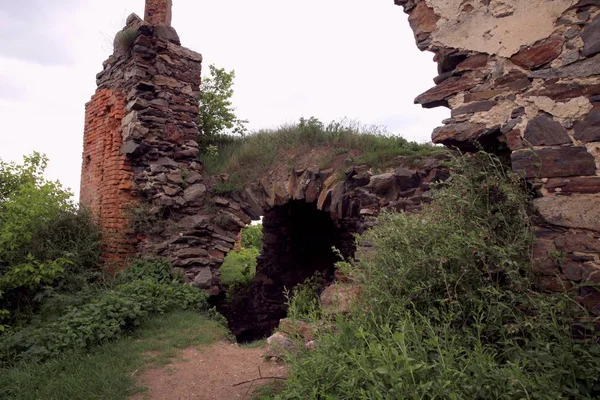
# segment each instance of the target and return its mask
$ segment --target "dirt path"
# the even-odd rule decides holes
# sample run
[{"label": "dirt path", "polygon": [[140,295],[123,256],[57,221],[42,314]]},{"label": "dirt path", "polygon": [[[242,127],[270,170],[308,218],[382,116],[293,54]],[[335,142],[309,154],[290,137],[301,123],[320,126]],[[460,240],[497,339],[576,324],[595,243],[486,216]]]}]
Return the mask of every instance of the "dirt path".
[{"label": "dirt path", "polygon": [[218,342],[206,347],[198,348],[192,347],[183,351],[176,361],[160,368],[147,370],[138,379],[139,386],[147,386],[149,391],[133,396],[134,400],[148,399],[153,400],[220,400],[251,399],[253,391],[259,386],[269,382],[269,380],[262,380],[237,386],[232,385],[259,377],[259,368],[263,376],[272,376],[285,377],[286,372],[284,366],[278,363],[265,361],[263,356],[265,348],[246,348],[226,342]]}]

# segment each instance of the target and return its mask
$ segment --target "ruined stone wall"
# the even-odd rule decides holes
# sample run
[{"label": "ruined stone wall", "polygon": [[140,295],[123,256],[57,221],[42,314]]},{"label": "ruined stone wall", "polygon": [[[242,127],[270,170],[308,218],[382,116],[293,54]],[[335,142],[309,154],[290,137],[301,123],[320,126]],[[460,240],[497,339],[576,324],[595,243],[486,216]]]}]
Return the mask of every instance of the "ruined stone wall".
[{"label": "ruined stone wall", "polygon": [[[128,258],[135,256],[143,245],[146,232],[134,232],[131,217],[136,208],[145,207],[137,216],[152,218],[152,210],[169,211],[169,215],[177,215],[180,209],[198,201],[196,194],[202,194],[204,188],[201,184],[201,166],[195,160],[199,152],[196,140],[198,132],[195,122],[199,109],[198,103],[202,55],[181,47],[176,31],[166,23],[151,24],[132,14],[127,21],[127,26],[115,37],[114,52],[104,64],[104,69],[97,77],[98,90],[86,107],[81,193],[80,203],[90,207],[99,220],[104,236],[104,258],[108,263],[121,264]],[[155,14],[151,19],[155,21],[168,18],[163,12],[160,17]],[[187,190],[184,194],[184,177]]]},{"label": "ruined stone wall", "polygon": [[[444,180],[450,175],[441,162],[449,159],[449,154],[441,154],[436,157],[415,159],[410,162],[400,157],[396,160],[396,167],[377,172],[365,165],[351,166],[342,172],[331,168],[320,169],[314,165],[293,168],[289,173],[287,164],[274,165],[259,179],[240,192],[233,193],[230,199],[215,198],[224,209],[216,215],[224,215],[225,207],[240,207],[251,216],[263,215],[263,247],[257,261],[256,274],[250,286],[235,296],[235,300],[220,310],[229,319],[231,332],[241,340],[253,340],[270,334],[287,312],[285,293],[318,272],[326,283],[332,283],[334,276],[334,263],[340,259],[330,250],[334,246],[346,260],[353,259],[357,250],[355,234],[362,233],[376,222],[376,216],[385,210],[392,211],[418,212],[430,199],[430,188],[432,183]],[[367,244],[363,244],[362,252],[369,250]],[[232,229],[236,227],[232,220]]]},{"label": "ruined stone wall", "polygon": [[[418,48],[434,52],[439,74],[434,80],[436,86],[416,98],[415,102],[428,108],[443,106],[452,109],[451,118],[433,132],[433,141],[469,151],[482,147],[508,157],[514,170],[523,173],[535,190],[537,197],[534,202],[538,216],[536,220],[536,270],[544,287],[552,290],[589,280],[600,283],[600,1],[593,0],[394,0],[408,15]],[[582,288],[579,293],[582,302],[600,314],[600,293],[590,288]]]}]

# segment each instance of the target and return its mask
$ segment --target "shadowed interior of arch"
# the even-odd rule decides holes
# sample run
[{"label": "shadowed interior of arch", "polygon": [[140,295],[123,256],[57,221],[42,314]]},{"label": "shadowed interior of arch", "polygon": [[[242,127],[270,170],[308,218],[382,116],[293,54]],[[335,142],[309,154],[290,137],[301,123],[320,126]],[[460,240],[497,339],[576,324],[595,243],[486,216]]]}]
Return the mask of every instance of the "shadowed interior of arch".
[{"label": "shadowed interior of arch", "polygon": [[263,248],[257,260],[257,269],[255,277],[250,285],[235,291],[228,302],[223,296],[215,301],[218,310],[227,317],[230,329],[240,342],[247,342],[263,338],[271,334],[281,319],[286,317],[287,307],[285,292],[293,290],[295,286],[302,283],[317,274],[324,283],[333,282],[336,262],[340,260],[340,256],[333,248],[337,249],[344,258],[353,257],[355,250],[354,238],[355,226],[351,221],[341,221],[332,219],[329,213],[317,209],[315,204],[295,200],[274,208],[265,212],[263,220]]}]

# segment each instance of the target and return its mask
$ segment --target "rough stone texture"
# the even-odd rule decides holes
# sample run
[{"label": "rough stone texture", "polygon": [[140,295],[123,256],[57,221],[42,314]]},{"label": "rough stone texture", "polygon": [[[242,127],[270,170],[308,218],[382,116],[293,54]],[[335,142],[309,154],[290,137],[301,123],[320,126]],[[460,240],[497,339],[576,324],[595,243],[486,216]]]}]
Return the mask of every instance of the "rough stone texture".
[{"label": "rough stone texture", "polygon": [[585,119],[580,121],[575,124],[574,129],[574,137],[578,140],[585,142],[589,142],[600,141],[600,107],[597,107],[589,113]]},{"label": "rough stone texture", "polygon": [[325,313],[334,315],[345,314],[350,312],[352,304],[355,302],[360,294],[360,286],[353,284],[347,284],[339,283],[337,284],[331,285],[324,290],[320,297],[322,309]]},{"label": "rough stone texture", "polygon": [[590,56],[600,52],[600,16],[596,16],[592,23],[583,30],[581,37],[584,43],[584,47],[582,53],[585,56]]},{"label": "rough stone texture", "polygon": [[[549,290],[560,290],[593,275],[600,256],[597,248],[588,246],[586,251],[577,250],[584,231],[599,235],[600,173],[600,47],[600,2],[592,0],[529,0],[394,0],[410,16],[418,48],[434,52],[440,75],[433,80],[437,86],[416,97],[415,102],[426,107],[446,106],[452,110],[452,118],[444,121],[445,125],[434,130],[432,137],[434,142],[456,147],[464,151],[473,151],[482,147],[504,157],[509,154],[513,169],[524,174],[536,192],[538,243],[536,247],[537,271],[540,276],[540,285]],[[589,289],[580,296],[581,303],[600,314],[600,293]],[[569,260],[562,265],[543,255],[544,251],[551,251],[559,241]]]},{"label": "rough stone texture", "polygon": [[529,122],[525,131],[524,137],[531,145],[538,146],[549,146],[565,144],[572,142],[566,130],[562,126],[561,124],[553,120],[551,116],[544,114],[537,117],[536,117]]},{"label": "rough stone texture", "polygon": [[534,200],[534,204],[538,211],[544,218],[547,221],[554,225],[569,228],[596,230],[600,230],[600,196],[589,194],[574,194],[570,196],[548,196],[540,198]]},{"label": "rough stone texture", "polygon": [[[149,247],[154,253],[163,254],[154,244],[150,232],[133,232],[129,218],[133,209],[148,203],[149,217],[156,219],[153,230],[163,232],[160,242],[181,240],[179,235],[194,238],[169,247],[170,255],[186,248],[198,238],[193,235],[201,228],[197,223],[190,232],[162,229],[166,215],[176,222],[200,209],[198,202],[207,188],[202,184],[202,166],[195,161],[198,151],[196,140],[198,131],[194,122],[199,110],[198,103],[201,66],[201,56],[173,43],[174,36],[156,35],[159,30],[132,14],[127,20],[127,26],[117,34],[114,54],[105,62],[103,71],[97,75],[98,90],[86,108],[82,177],[81,204],[90,207],[99,220],[104,234],[104,254],[107,261],[123,263],[128,258]],[[205,257],[194,257],[181,262],[189,269],[198,268],[194,275],[201,275],[201,268],[211,264]],[[126,47],[122,41],[124,31],[133,31],[136,36]],[[190,186],[180,178],[184,175],[194,178],[195,183]],[[206,286],[206,280],[199,279],[197,286]],[[170,6],[170,2],[153,2],[158,8],[158,3]],[[164,213],[168,206],[169,214]]]},{"label": "rough stone texture", "polygon": [[521,67],[527,69],[534,69],[539,67],[552,61],[558,57],[562,51],[564,40],[561,36],[556,36],[544,39],[533,45],[522,48],[519,52],[510,58],[512,62]]},{"label": "rough stone texture", "polygon": [[151,25],[156,25],[163,24],[170,25],[172,18],[172,0],[146,0],[146,5],[145,10],[144,21]]},{"label": "rough stone texture", "polygon": [[293,341],[285,334],[281,332],[277,332],[271,336],[267,340],[266,352],[265,356],[279,359],[283,360],[287,354],[299,350],[296,349]]},{"label": "rough stone texture", "polygon": [[511,156],[513,170],[517,172],[524,172],[526,178],[539,178],[560,177],[579,176],[594,175],[596,170],[593,156],[587,152],[586,147],[562,147],[558,148],[545,148],[534,150],[522,150],[513,152]]}]

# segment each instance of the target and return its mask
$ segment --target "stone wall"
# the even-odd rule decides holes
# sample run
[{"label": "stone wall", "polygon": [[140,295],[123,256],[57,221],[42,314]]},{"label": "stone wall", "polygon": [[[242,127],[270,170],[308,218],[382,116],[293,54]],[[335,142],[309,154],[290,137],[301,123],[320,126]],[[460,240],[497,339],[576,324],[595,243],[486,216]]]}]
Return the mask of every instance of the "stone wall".
[{"label": "stone wall", "polygon": [[[544,287],[552,290],[589,280],[600,283],[600,3],[596,0],[394,0],[408,15],[418,48],[434,52],[439,74],[434,80],[436,86],[417,97],[415,102],[428,108],[443,106],[452,109],[451,118],[433,132],[433,141],[468,151],[482,147],[508,157],[514,170],[523,173],[535,190],[537,244],[535,250],[537,272]],[[579,291],[582,302],[600,314],[600,294],[590,287]]]}]

